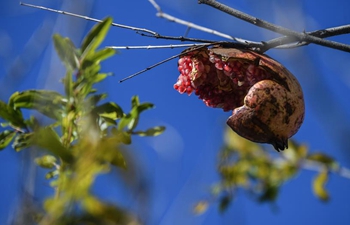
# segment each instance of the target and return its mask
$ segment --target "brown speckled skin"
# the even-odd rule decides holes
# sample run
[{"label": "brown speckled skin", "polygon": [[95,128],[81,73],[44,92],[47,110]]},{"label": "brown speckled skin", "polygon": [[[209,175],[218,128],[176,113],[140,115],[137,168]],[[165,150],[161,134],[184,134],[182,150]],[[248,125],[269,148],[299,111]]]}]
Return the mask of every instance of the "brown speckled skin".
[{"label": "brown speckled skin", "polygon": [[235,109],[227,121],[227,124],[237,133],[243,137],[255,142],[264,143],[269,143],[273,145],[277,151],[288,148],[288,139],[296,133],[300,127],[303,121],[305,108],[303,95],[301,87],[296,78],[284,67],[276,61],[265,55],[256,53],[252,51],[243,49],[223,48],[212,48],[211,51],[218,55],[230,58],[235,58],[248,60],[267,71],[272,75],[271,79],[259,81],[250,88],[244,99],[244,105]]}]

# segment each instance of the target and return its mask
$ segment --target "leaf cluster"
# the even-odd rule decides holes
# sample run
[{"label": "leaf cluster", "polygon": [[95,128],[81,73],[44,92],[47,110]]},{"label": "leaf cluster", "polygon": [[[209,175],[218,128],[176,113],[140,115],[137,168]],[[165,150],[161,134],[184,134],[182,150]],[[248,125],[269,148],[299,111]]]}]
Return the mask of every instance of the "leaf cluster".
[{"label": "leaf cluster", "polygon": [[[0,118],[4,121],[1,125],[5,128],[0,134],[0,150],[4,149],[12,143],[12,147],[17,151],[36,148],[46,150],[34,161],[41,167],[48,170],[46,177],[55,191],[55,195],[45,200],[44,205],[44,213],[36,216],[39,224],[124,224],[136,220],[122,209],[112,204],[101,201],[89,191],[94,184],[96,176],[108,172],[113,166],[123,169],[127,169],[127,165],[121,150],[122,145],[131,144],[131,135],[148,136],[155,136],[161,134],[165,128],[161,126],[154,127],[144,131],[136,130],[142,112],[155,107],[152,103],[140,103],[138,96],[132,96],[130,112],[126,112],[115,102],[99,103],[106,98],[107,94],[100,94],[93,88],[94,84],[102,81],[110,74],[101,72],[101,62],[115,54],[115,49],[98,49],[105,37],[112,22],[112,18],[107,18],[101,23],[93,27],[82,43],[80,48],[76,48],[69,38],[65,38],[57,34],[53,37],[55,48],[66,69],[66,73],[63,79],[64,94],[49,90],[29,90],[15,93],[9,98],[8,102],[0,101]],[[25,109],[35,111],[49,118],[51,123],[45,126],[40,125],[39,121],[33,116],[26,120],[22,115]]]},{"label": "leaf cluster", "polygon": [[[213,186],[212,193],[219,202],[219,207],[220,211],[225,211],[239,191],[244,191],[255,200],[259,202],[275,202],[282,187],[286,182],[294,178],[304,169],[311,169],[318,172],[312,182],[312,190],[316,197],[322,201],[329,201],[329,195],[325,187],[330,173],[339,171],[340,165],[333,159],[326,154],[315,152],[311,154],[307,146],[299,144],[294,141],[289,141],[289,148],[283,152],[279,153],[264,149],[263,145],[258,144],[245,139],[239,136],[230,129],[225,130],[225,143],[219,155],[218,170],[221,178],[220,182]],[[203,212],[195,210],[197,214]]]}]

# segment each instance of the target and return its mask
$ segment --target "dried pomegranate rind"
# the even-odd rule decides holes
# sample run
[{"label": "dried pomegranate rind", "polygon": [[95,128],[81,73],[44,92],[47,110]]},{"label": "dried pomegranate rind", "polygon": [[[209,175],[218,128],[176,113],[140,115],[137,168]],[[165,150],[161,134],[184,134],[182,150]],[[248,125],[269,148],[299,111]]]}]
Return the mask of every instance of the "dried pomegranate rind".
[{"label": "dried pomegranate rind", "polygon": [[189,95],[194,92],[207,106],[212,107],[221,108],[225,111],[233,110],[233,114],[228,119],[227,124],[236,132],[240,135],[252,141],[263,143],[270,143],[274,146],[276,150],[282,150],[288,147],[288,139],[297,132],[303,121],[305,108],[302,90],[296,78],[284,67],[278,62],[263,54],[259,54],[253,51],[244,49],[215,47],[210,49],[204,48],[192,51],[179,58],[178,65],[180,75],[177,82],[173,87],[181,93],[186,93]]}]

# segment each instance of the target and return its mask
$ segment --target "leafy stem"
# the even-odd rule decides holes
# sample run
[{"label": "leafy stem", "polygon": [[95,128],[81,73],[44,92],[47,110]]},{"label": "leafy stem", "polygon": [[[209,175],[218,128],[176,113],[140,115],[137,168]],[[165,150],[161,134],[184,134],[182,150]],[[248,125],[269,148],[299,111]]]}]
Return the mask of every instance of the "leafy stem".
[{"label": "leafy stem", "polygon": [[[108,95],[104,94],[97,94],[93,86],[108,77],[109,73],[100,73],[102,61],[114,55],[115,49],[98,49],[106,35],[112,22],[112,18],[107,18],[100,23],[93,27],[83,41],[80,48],[76,48],[70,39],[56,34],[53,38],[56,51],[67,71],[63,81],[65,94],[47,90],[30,90],[14,93],[10,98],[8,103],[0,101],[0,117],[6,121],[6,126],[14,129],[7,129],[0,133],[0,149],[4,149],[12,142],[16,151],[35,147],[44,150],[35,160],[38,165],[48,171],[45,177],[51,181],[50,185],[54,188],[54,195],[44,201],[45,212],[38,216],[40,225],[53,224],[70,224],[77,220],[83,223],[92,220],[96,224],[124,224],[137,219],[125,215],[119,207],[100,200],[90,192],[97,175],[107,173],[113,166],[123,169],[128,169],[124,156],[120,150],[121,146],[131,144],[131,135],[148,136],[155,136],[161,134],[166,128],[159,126],[142,131],[136,131],[140,118],[140,114],[146,110],[153,108],[153,104],[140,102],[138,96],[133,96],[131,102],[132,108],[129,113],[125,113],[117,103],[111,102],[99,103]],[[44,126],[40,125],[33,116],[28,120],[24,120],[21,109],[28,109],[36,111],[51,119],[52,123]]]}]

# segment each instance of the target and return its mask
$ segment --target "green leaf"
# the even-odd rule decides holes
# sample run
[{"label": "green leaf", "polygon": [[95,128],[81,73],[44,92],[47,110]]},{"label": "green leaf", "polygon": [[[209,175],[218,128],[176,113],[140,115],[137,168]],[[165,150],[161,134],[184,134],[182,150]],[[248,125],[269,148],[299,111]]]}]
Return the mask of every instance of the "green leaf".
[{"label": "green leaf", "polygon": [[107,76],[111,75],[111,73],[97,73],[99,74],[95,74],[97,75],[92,78],[94,79],[90,79],[90,82],[94,84],[97,83],[98,83],[104,80]]},{"label": "green leaf", "polygon": [[118,124],[118,129],[121,130],[122,130],[127,126],[128,126],[130,130],[130,127],[134,124],[136,119],[138,119],[135,117],[139,115],[133,115],[129,113],[130,114],[128,114],[121,118],[120,122]]},{"label": "green leaf", "polygon": [[85,59],[82,63],[81,68],[82,79],[89,79],[89,78],[94,76],[100,71],[101,67],[102,66],[98,63],[94,61]]},{"label": "green leaf", "polygon": [[15,138],[13,143],[12,146],[14,149],[14,150],[18,152],[19,151],[23,149],[27,148],[31,146],[30,141],[30,140],[33,135],[33,133],[19,133]]},{"label": "green leaf", "polygon": [[285,158],[292,162],[297,162],[302,159],[303,159],[307,156],[308,148],[306,145],[301,145],[292,140],[289,140],[289,147],[290,151],[285,151],[282,153]]},{"label": "green leaf", "polygon": [[113,150],[108,152],[108,154],[104,154],[104,159],[109,162],[113,165],[117,167],[124,168],[122,169],[127,169],[127,165],[123,155],[122,154],[119,150],[113,149]]},{"label": "green leaf", "polygon": [[321,172],[320,172],[315,178],[313,182],[313,191],[316,196],[321,200],[324,201],[328,201],[329,199],[329,195],[326,189],[325,190],[325,186],[328,180],[328,172],[329,171],[325,170]]},{"label": "green leaf", "polygon": [[[120,209],[113,205],[101,202],[101,201],[93,196],[89,195],[82,199],[82,206],[85,211],[88,212],[88,216],[85,216],[85,219],[87,221],[79,224],[138,224],[134,218],[130,216],[127,212]],[[97,222],[92,222],[91,218],[98,218]],[[84,218],[81,220],[84,221]]]},{"label": "green leaf", "polygon": [[49,127],[46,127],[42,128],[38,129],[40,130],[35,131],[30,139],[30,144],[33,145],[37,146],[46,150],[59,157],[63,160],[67,162],[72,162],[73,158],[73,157],[69,150],[65,148],[61,142],[59,137],[55,131],[51,128]]},{"label": "green leaf", "polygon": [[88,98],[87,101],[90,106],[94,106],[100,101],[106,98],[107,96],[107,94],[95,94],[97,95],[93,95]]},{"label": "green leaf", "polygon": [[99,73],[101,66],[99,65],[92,65],[81,72],[81,76],[80,77],[76,83],[74,88],[75,92],[76,93],[83,98],[89,94],[96,92],[96,90],[92,89],[93,85],[102,81],[108,76],[113,75],[110,73]]},{"label": "green leaf", "polygon": [[[45,176],[46,179],[50,179],[54,177],[59,175],[59,171],[57,170],[52,171],[48,172]],[[58,185],[53,185],[56,186]]]},{"label": "green leaf", "polygon": [[331,157],[323,153],[311,153],[313,154],[309,154],[306,158],[309,160],[315,161],[323,164],[328,167],[332,167],[337,165],[337,162]]},{"label": "green leaf", "polygon": [[44,155],[44,156],[36,158],[35,161],[40,167],[50,169],[54,168],[55,164],[57,160],[56,157],[55,157],[51,155]]},{"label": "green leaf", "polygon": [[58,34],[55,34],[53,37],[54,45],[57,53],[61,60],[65,65],[68,70],[74,70],[78,68],[79,66],[79,56],[77,55],[77,51],[74,45],[69,38],[64,38]]},{"label": "green leaf", "polygon": [[113,126],[117,125],[117,121],[116,123],[115,119],[112,119],[108,117],[100,116],[100,129],[102,130],[106,130],[109,126]]},{"label": "green leaf", "polygon": [[110,102],[97,106],[93,109],[92,113],[115,120],[122,117],[124,114],[122,109],[120,106],[113,102]]},{"label": "green leaf", "polygon": [[145,131],[134,131],[133,134],[136,134],[140,136],[157,136],[164,132],[165,128],[164,126],[157,126],[152,128],[151,128]]},{"label": "green leaf", "polygon": [[111,140],[115,143],[119,143],[128,144],[126,145],[131,144],[131,135],[129,133],[122,131],[117,130],[116,128],[112,128],[111,133],[114,135],[109,139]]},{"label": "green leaf", "polygon": [[67,100],[60,94],[54,91],[40,90],[29,90],[22,92],[16,92],[11,96],[9,101],[9,105],[16,109],[20,108],[24,108],[33,109],[51,118],[56,119],[60,119],[64,111],[64,107]]},{"label": "green leaf", "polygon": [[95,54],[88,59],[96,63],[100,63],[99,62],[104,60],[114,55],[117,52],[113,49],[107,48],[97,51]]},{"label": "green leaf", "polygon": [[29,119],[27,120],[26,121],[27,126],[32,130],[35,130],[39,128],[40,126],[40,124],[36,117],[35,117],[31,115]]},{"label": "green leaf", "polygon": [[144,111],[148,109],[150,109],[154,107],[154,104],[150,103],[143,103],[137,106],[137,110],[136,110],[138,113],[139,114]]},{"label": "green leaf", "polygon": [[98,151],[99,155],[98,155],[100,159],[104,162],[107,162],[111,164],[121,168],[126,169],[126,162],[123,155],[120,151],[118,146],[122,143],[127,143],[131,142],[130,135],[124,132],[121,132],[115,131],[113,135],[114,136],[102,138],[100,142]]},{"label": "green leaf", "polygon": [[307,146],[303,144],[299,144],[295,142],[295,141],[291,139],[289,142],[290,142],[297,153],[299,157],[300,158],[304,158],[306,157],[309,150],[308,146]]},{"label": "green leaf", "polygon": [[79,95],[79,98],[83,99],[92,92],[93,88],[92,90],[92,84],[90,83],[81,83],[75,88],[74,89],[75,93],[77,93],[77,98]]},{"label": "green leaf", "polygon": [[73,95],[74,90],[73,89],[73,81],[72,72],[71,70],[67,70],[65,77],[63,80],[64,85],[65,93],[67,97],[67,99],[70,99]]},{"label": "green leaf", "polygon": [[10,122],[13,126],[23,128],[27,127],[26,126],[21,111],[17,109],[14,109],[13,106],[9,105],[8,105],[4,102],[0,100],[0,117],[8,122]]},{"label": "green leaf", "polygon": [[102,42],[104,39],[109,29],[112,22],[112,19],[113,18],[109,17],[105,19],[100,23],[95,25],[88,34],[83,41],[81,48],[83,55],[87,57],[91,54],[95,52],[95,51]]},{"label": "green leaf", "polygon": [[276,200],[276,199],[278,195],[279,190],[279,186],[275,185],[269,185],[265,187],[263,194],[259,197],[259,201],[262,202],[268,201],[272,201]]},{"label": "green leaf", "polygon": [[117,167],[124,168],[122,169],[127,169],[127,165],[123,155],[118,151],[116,151],[114,155],[114,156],[110,162],[111,162],[111,164]]},{"label": "green leaf", "polygon": [[133,96],[131,100],[132,108],[134,108],[138,106],[139,105],[140,105],[139,97],[137,96]]},{"label": "green leaf", "polygon": [[14,131],[6,130],[0,133],[0,150],[2,150],[8,146],[16,135],[16,132]]},{"label": "green leaf", "polygon": [[139,120],[139,114],[145,110],[153,108],[155,106],[151,103],[145,103],[139,104],[139,101],[137,96],[134,96],[132,99],[132,105],[133,107],[129,114],[128,114],[121,118],[119,124],[118,123],[118,128],[119,130],[123,130],[126,126],[127,127],[129,131],[133,131],[137,125]]},{"label": "green leaf", "polygon": [[[9,127],[11,124],[8,122],[2,122],[1,124],[0,122],[0,126],[3,127]],[[0,118],[1,118],[1,117],[0,116]]]}]

